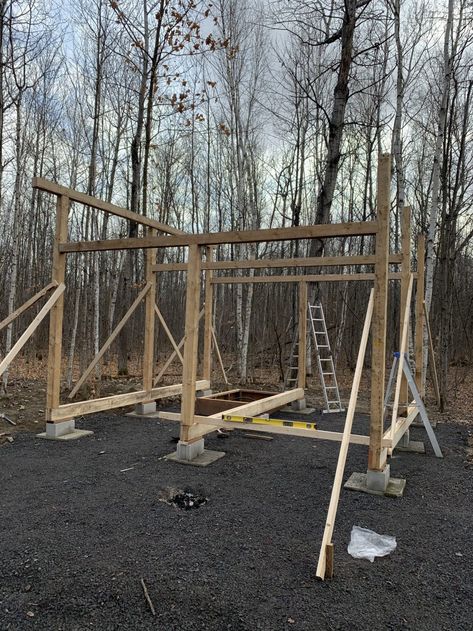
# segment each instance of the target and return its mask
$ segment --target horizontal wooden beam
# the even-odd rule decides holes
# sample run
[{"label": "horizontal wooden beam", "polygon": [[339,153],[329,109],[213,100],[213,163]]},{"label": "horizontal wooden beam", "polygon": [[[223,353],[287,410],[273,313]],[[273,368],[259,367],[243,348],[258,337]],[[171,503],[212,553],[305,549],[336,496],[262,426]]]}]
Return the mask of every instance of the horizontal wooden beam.
[{"label": "horizontal wooden beam", "polygon": [[[256,423],[246,424],[229,422],[216,418],[197,415],[193,418],[197,425],[211,426],[215,429],[231,429],[269,433],[288,435],[308,438],[341,442],[344,433],[324,430],[315,430],[262,425]],[[361,445],[369,445],[369,436],[354,434],[350,434],[350,443]],[[165,412],[159,413],[159,420],[181,421],[181,413]],[[391,447],[391,440],[387,438],[383,440],[383,446],[387,447]],[[220,416],[227,413],[231,414],[235,414],[235,408],[226,412],[220,413]]]},{"label": "horizontal wooden beam", "polygon": [[59,250],[64,253],[130,249],[176,247],[194,245],[212,245],[236,243],[246,243],[279,241],[318,238],[327,238],[368,235],[376,234],[377,228],[377,221],[369,222],[326,224],[281,228],[194,234],[174,236],[149,237],[61,243]]},{"label": "horizontal wooden beam", "polygon": [[[374,281],[375,277],[375,273],[360,273],[358,274],[345,274],[293,275],[270,276],[270,275],[239,277],[230,276],[224,277],[214,277],[211,282],[214,284],[244,284],[267,283],[283,283],[306,282],[317,282]],[[389,280],[401,280],[401,274],[397,272],[389,274]]]},{"label": "horizontal wooden beam", "polygon": [[[258,401],[247,402],[236,408],[229,410],[225,410],[204,418],[221,420],[223,414],[227,413],[248,415],[249,416],[256,416],[266,412],[278,409],[289,403],[300,399],[304,397],[304,390],[300,388],[290,390],[257,400]],[[202,425],[196,423],[189,428],[189,440],[203,436],[216,430],[216,427],[208,423]]]},{"label": "horizontal wooden beam", "polygon": [[140,214],[115,205],[97,198],[57,184],[41,177],[34,177],[32,181],[32,187],[58,196],[67,196],[72,201],[77,202],[96,209],[101,210],[114,215],[158,230],[171,235],[184,235],[187,233]]},{"label": "horizontal wooden beam", "polygon": [[[307,267],[322,267],[374,265],[375,261],[374,255],[355,255],[353,256],[307,257],[282,259],[271,259],[224,261],[202,262],[202,270],[252,269],[290,268]],[[182,263],[167,263],[157,264],[152,267],[153,272],[158,272],[187,271],[188,265],[186,261]],[[402,254],[394,254],[389,257],[389,264],[400,264],[403,258]]]},{"label": "horizontal wooden beam", "polygon": [[[62,405],[51,410],[50,416],[46,421],[57,422],[73,418],[79,416],[127,406],[146,401],[150,401],[172,396],[178,395],[182,393],[182,383],[173,385],[154,388],[150,391],[143,390],[136,392],[117,395],[92,400],[73,403]],[[205,380],[201,380],[196,382],[196,390],[204,390],[210,387],[209,381]]]}]

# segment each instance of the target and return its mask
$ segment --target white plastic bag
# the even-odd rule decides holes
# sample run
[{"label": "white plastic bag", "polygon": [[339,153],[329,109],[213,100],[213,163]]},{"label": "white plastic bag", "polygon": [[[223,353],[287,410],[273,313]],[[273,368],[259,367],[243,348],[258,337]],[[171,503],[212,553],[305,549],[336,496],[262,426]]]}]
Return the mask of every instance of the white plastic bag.
[{"label": "white plastic bag", "polygon": [[388,535],[380,535],[371,530],[357,526],[353,526],[351,533],[351,537],[347,552],[354,558],[368,559],[372,563],[376,557],[386,556],[396,549],[396,538]]}]

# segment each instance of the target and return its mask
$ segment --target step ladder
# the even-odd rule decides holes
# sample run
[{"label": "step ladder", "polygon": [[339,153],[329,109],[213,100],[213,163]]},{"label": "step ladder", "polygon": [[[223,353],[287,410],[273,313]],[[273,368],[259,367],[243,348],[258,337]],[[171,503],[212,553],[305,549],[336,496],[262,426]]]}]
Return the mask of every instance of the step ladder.
[{"label": "step ladder", "polygon": [[297,333],[293,340],[287,369],[285,375],[284,386],[285,384],[285,389],[290,389],[296,387],[298,380],[298,371],[299,349],[299,343]]},{"label": "step ladder", "polygon": [[312,305],[308,304],[308,318],[309,322],[317,358],[318,368],[326,406],[323,412],[328,413],[343,412],[344,410],[342,406],[331,348],[322,304],[319,301]]},{"label": "step ladder", "polygon": [[435,454],[439,458],[443,458],[442,452],[431,424],[424,404],[421,396],[417,388],[410,366],[409,358],[407,353],[395,352],[384,400],[384,417],[389,410],[393,408],[393,405],[389,403],[391,396],[395,388],[396,376],[398,372],[399,362],[402,362],[402,371],[406,379],[413,398]]}]

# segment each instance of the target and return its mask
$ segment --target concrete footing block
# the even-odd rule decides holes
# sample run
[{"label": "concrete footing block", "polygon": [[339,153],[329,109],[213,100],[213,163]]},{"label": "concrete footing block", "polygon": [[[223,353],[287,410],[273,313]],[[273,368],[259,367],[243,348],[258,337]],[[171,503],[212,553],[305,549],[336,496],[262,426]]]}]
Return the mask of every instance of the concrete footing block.
[{"label": "concrete footing block", "polygon": [[198,398],[211,396],[212,395],[212,391],[211,389],[207,389],[205,390],[200,390],[196,391],[196,397]]},{"label": "concrete footing block", "polygon": [[72,440],[88,436],[93,435],[93,431],[89,430],[81,430],[75,428],[75,419],[70,419],[68,420],[56,423],[48,422],[46,424],[46,431],[37,435],[40,438],[44,438],[50,440]]},{"label": "concrete footing block", "polygon": [[380,471],[368,469],[367,474],[366,482],[369,489],[376,491],[380,491],[384,493],[387,487],[390,477],[390,466],[386,465],[384,469]]},{"label": "concrete footing block", "polygon": [[[370,477],[370,486],[368,483],[368,473],[362,473],[354,472],[347,481],[344,486],[346,489],[374,495],[383,496],[394,498],[402,497],[405,489],[406,481],[405,479],[390,478],[389,475],[387,483],[384,489],[382,488],[384,484],[381,477]],[[372,488],[375,486],[379,488]]]},{"label": "concrete footing block", "polygon": [[135,409],[135,414],[141,416],[151,414],[155,412],[156,412],[156,401],[152,401],[148,402],[143,402],[136,404]]},{"label": "concrete footing block", "polygon": [[225,452],[209,450],[205,450],[204,445],[204,438],[191,443],[187,443],[183,441],[178,442],[176,451],[166,456],[165,459],[183,464],[195,466],[204,467],[218,460],[224,456]]},{"label": "concrete footing block", "polygon": [[185,442],[180,440],[177,444],[176,451],[177,458],[181,460],[192,460],[204,452],[204,439],[202,438],[198,440],[193,442]]},{"label": "concrete footing block", "polygon": [[294,411],[298,412],[303,410],[307,407],[305,398],[304,398],[291,402],[291,407],[292,411]]},{"label": "concrete footing block", "polygon": [[411,441],[406,445],[402,445],[399,443],[395,448],[396,451],[404,452],[421,454],[425,454],[425,446],[424,442],[420,441]]},{"label": "concrete footing block", "polygon": [[404,447],[408,445],[410,441],[410,432],[408,428],[404,434],[403,434],[398,443],[398,446]]}]

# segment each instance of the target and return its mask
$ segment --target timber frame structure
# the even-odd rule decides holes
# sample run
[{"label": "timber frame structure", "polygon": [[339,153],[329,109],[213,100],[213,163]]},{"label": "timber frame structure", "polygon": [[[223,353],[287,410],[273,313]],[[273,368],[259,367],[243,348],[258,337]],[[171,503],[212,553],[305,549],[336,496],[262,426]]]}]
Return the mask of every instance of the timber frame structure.
[{"label": "timber frame structure", "polygon": [[[234,408],[228,413],[255,416],[303,399],[306,382],[306,353],[308,282],[371,281],[372,286],[344,432],[338,432],[285,427],[245,426],[245,429],[339,441],[341,449],[334,490],[339,489],[349,443],[368,445],[368,471],[381,472],[385,470],[388,457],[419,413],[417,407],[409,402],[407,383],[401,371],[396,382],[394,409],[389,427],[385,428],[385,388],[388,287],[389,280],[400,280],[401,290],[399,352],[407,352],[410,307],[413,291],[413,281],[417,279],[415,306],[415,382],[423,396],[423,333],[426,322],[424,308],[424,237],[419,234],[417,274],[411,272],[410,238],[410,209],[405,207],[402,220],[402,245],[400,253],[389,254],[391,155],[385,153],[379,157],[377,180],[377,219],[373,221],[198,234],[188,234],[130,211],[38,178],[33,179],[33,187],[57,196],[57,212],[51,288],[57,287],[51,307],[46,414],[47,425],[60,423],[78,416],[135,404],[150,404],[163,397],[182,394],[181,413],[164,413],[159,417],[180,422],[180,444],[190,449],[207,435],[219,428],[242,426],[223,420],[224,412],[203,417],[195,414],[196,391],[210,388],[212,348],[216,349],[222,367],[212,323],[213,287],[221,283],[297,283],[299,288],[299,337],[298,380],[296,388]],[[145,323],[142,391],[92,400],[61,404],[60,395],[62,340],[66,256],[74,253],[141,248],[146,250],[146,284],[127,313],[73,390],[71,396],[75,394],[140,302],[145,299]],[[361,256],[331,256],[312,258],[221,261],[214,261],[214,247],[220,244],[264,242],[316,238],[323,239],[366,235],[374,238],[374,254]],[[142,224],[147,231],[144,237],[92,241],[72,242],[68,241],[68,213],[72,201]],[[187,278],[184,339],[176,345],[156,304],[156,274],[163,271],[186,271]],[[154,377],[154,346],[156,315],[170,337],[174,350],[171,360],[177,354],[183,365],[182,384],[156,387],[161,375]],[[370,329],[372,340],[370,422],[369,435],[351,434],[351,425],[355,411],[360,380]],[[231,269],[308,268],[340,267],[345,266],[372,266],[371,273],[306,274],[271,276],[214,276],[214,271]],[[317,576],[329,575],[331,537],[338,496],[333,507],[331,503]],[[157,249],[183,246],[188,250],[187,263],[156,264]],[[199,322],[204,317],[202,377],[197,377]],[[201,309],[201,273],[205,271],[204,304]],[[389,265],[400,265],[401,272],[390,272]]]}]

